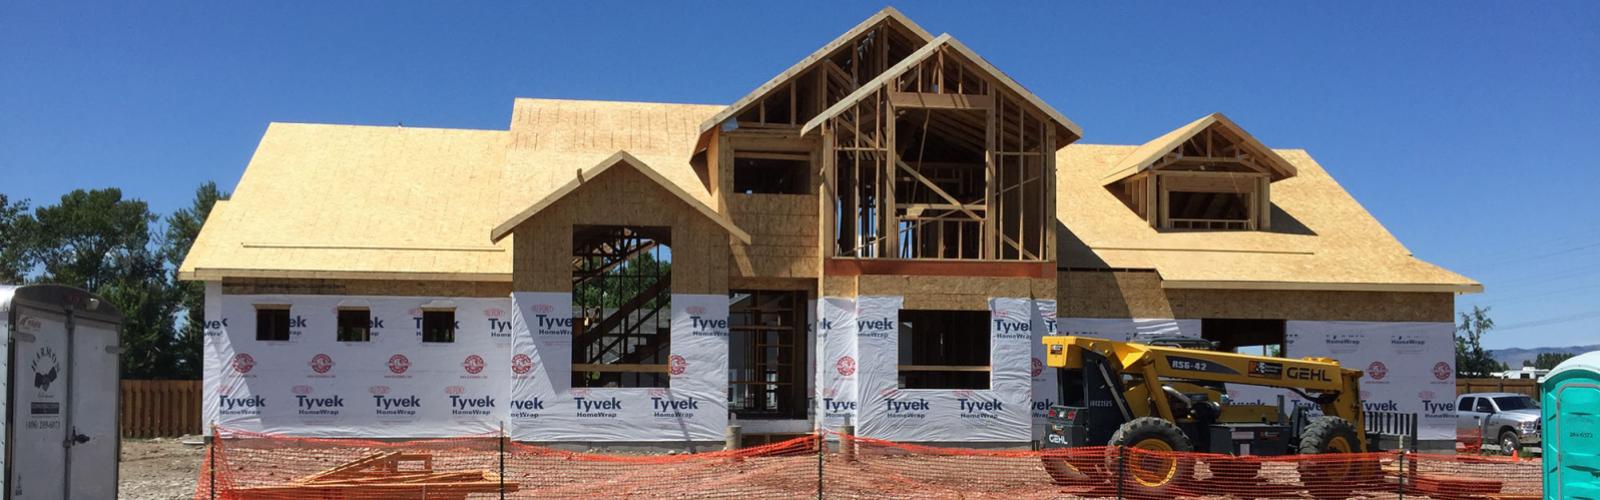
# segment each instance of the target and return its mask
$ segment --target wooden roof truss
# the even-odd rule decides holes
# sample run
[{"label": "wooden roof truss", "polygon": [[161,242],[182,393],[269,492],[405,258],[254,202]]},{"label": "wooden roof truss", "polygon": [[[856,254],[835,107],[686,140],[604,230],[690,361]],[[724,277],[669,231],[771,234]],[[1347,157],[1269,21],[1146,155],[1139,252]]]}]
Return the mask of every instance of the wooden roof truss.
[{"label": "wooden roof truss", "polygon": [[1054,168],[1058,123],[951,45],[940,44],[918,61],[899,69],[875,88],[856,90],[858,98],[834,106],[837,112],[823,120],[824,163],[826,199],[833,209],[832,255],[842,257],[905,259],[963,259],[1041,261],[1053,259]]}]

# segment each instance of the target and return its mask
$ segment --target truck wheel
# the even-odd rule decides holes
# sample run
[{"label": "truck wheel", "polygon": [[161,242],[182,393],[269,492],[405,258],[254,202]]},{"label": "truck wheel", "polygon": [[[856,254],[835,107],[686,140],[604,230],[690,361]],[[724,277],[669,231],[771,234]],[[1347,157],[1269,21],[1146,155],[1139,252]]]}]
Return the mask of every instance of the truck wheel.
[{"label": "truck wheel", "polygon": [[1112,434],[1108,446],[1130,448],[1126,452],[1108,457],[1108,468],[1112,474],[1118,474],[1118,455],[1126,457],[1125,470],[1128,485],[1153,492],[1164,492],[1177,483],[1189,480],[1193,470],[1193,457],[1179,455],[1193,451],[1191,442],[1175,424],[1157,417],[1140,417],[1125,423]]},{"label": "truck wheel", "polygon": [[1382,476],[1377,457],[1363,456],[1358,432],[1352,422],[1332,415],[1314,418],[1305,428],[1301,437],[1298,452],[1303,455],[1339,455],[1322,458],[1305,457],[1298,464],[1302,484],[1308,488],[1313,496],[1321,497],[1346,498],[1352,491],[1382,485]]},{"label": "truck wheel", "polygon": [[1511,430],[1503,430],[1499,437],[1499,443],[1502,454],[1509,456],[1513,455],[1521,447],[1519,438],[1515,432]]}]

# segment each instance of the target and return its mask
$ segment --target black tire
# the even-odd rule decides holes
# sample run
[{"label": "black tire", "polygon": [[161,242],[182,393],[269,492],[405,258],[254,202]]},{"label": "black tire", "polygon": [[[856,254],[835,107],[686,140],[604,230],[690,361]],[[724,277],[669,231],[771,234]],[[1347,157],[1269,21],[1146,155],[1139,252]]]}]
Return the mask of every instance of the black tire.
[{"label": "black tire", "polygon": [[[1158,417],[1140,417],[1125,423],[1113,433],[1108,443],[1114,453],[1107,458],[1107,468],[1110,474],[1124,478],[1127,486],[1149,493],[1167,493],[1176,485],[1192,480],[1194,460],[1191,456],[1179,456],[1193,451],[1191,440],[1174,424]],[[1117,467],[1124,456],[1127,463],[1120,464],[1124,470]],[[1131,448],[1128,450],[1119,450],[1114,447]]]},{"label": "black tire", "polygon": [[1299,471],[1302,484],[1307,487],[1312,495],[1319,498],[1348,498],[1353,491],[1382,486],[1383,480],[1378,458],[1360,455],[1364,450],[1355,426],[1347,420],[1333,416],[1322,416],[1314,419],[1304,428],[1297,451],[1303,455],[1345,454],[1349,456],[1324,460],[1307,459],[1300,462]]},{"label": "black tire", "polygon": [[1520,449],[1520,440],[1515,432],[1507,428],[1500,433],[1498,443],[1501,449],[1502,455],[1510,456]]}]

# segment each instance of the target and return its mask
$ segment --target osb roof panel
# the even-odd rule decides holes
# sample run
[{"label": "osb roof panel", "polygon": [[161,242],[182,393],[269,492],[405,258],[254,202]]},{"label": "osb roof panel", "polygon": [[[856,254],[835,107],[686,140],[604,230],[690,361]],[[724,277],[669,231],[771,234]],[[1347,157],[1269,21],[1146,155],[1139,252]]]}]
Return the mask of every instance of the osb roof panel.
[{"label": "osb roof panel", "polygon": [[405,273],[466,275],[510,273],[510,241],[492,244],[484,236],[484,228],[493,226],[509,133],[498,131],[274,123],[268,128],[231,199],[212,213],[181,271],[187,275],[273,273],[307,276],[316,273]]},{"label": "osb roof panel", "polygon": [[697,124],[724,107],[709,105],[536,99],[516,99],[510,133],[511,140],[493,223],[479,228],[479,236],[488,235],[488,230],[535,204],[575,178],[580,169],[590,169],[620,151],[628,152],[698,201],[716,206],[689,162],[698,136]]},{"label": "osb roof panel", "polygon": [[1273,183],[1270,194],[1274,207],[1271,231],[1157,231],[1100,184],[1100,178],[1138,147],[1078,144],[1066,147],[1058,153],[1057,215],[1068,230],[1060,235],[1059,263],[1062,267],[1156,269],[1167,282],[1181,287],[1186,282],[1249,282],[1283,284],[1287,287],[1316,287],[1358,289],[1371,284],[1472,291],[1481,287],[1474,281],[1416,258],[1303,150],[1275,150],[1297,169],[1297,176]]}]

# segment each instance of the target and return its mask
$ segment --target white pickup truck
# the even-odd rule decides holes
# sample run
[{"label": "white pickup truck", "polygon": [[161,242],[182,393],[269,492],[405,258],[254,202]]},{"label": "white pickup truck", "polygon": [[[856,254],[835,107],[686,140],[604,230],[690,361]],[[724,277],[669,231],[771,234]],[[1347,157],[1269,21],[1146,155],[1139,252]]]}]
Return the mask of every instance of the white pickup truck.
[{"label": "white pickup truck", "polygon": [[1458,399],[1456,407],[1458,415],[1457,435],[1459,441],[1469,444],[1482,443],[1484,449],[1495,449],[1507,455],[1526,446],[1538,449],[1541,438],[1541,412],[1537,403],[1529,396],[1514,393],[1497,392],[1493,393],[1472,393],[1461,395]]}]

